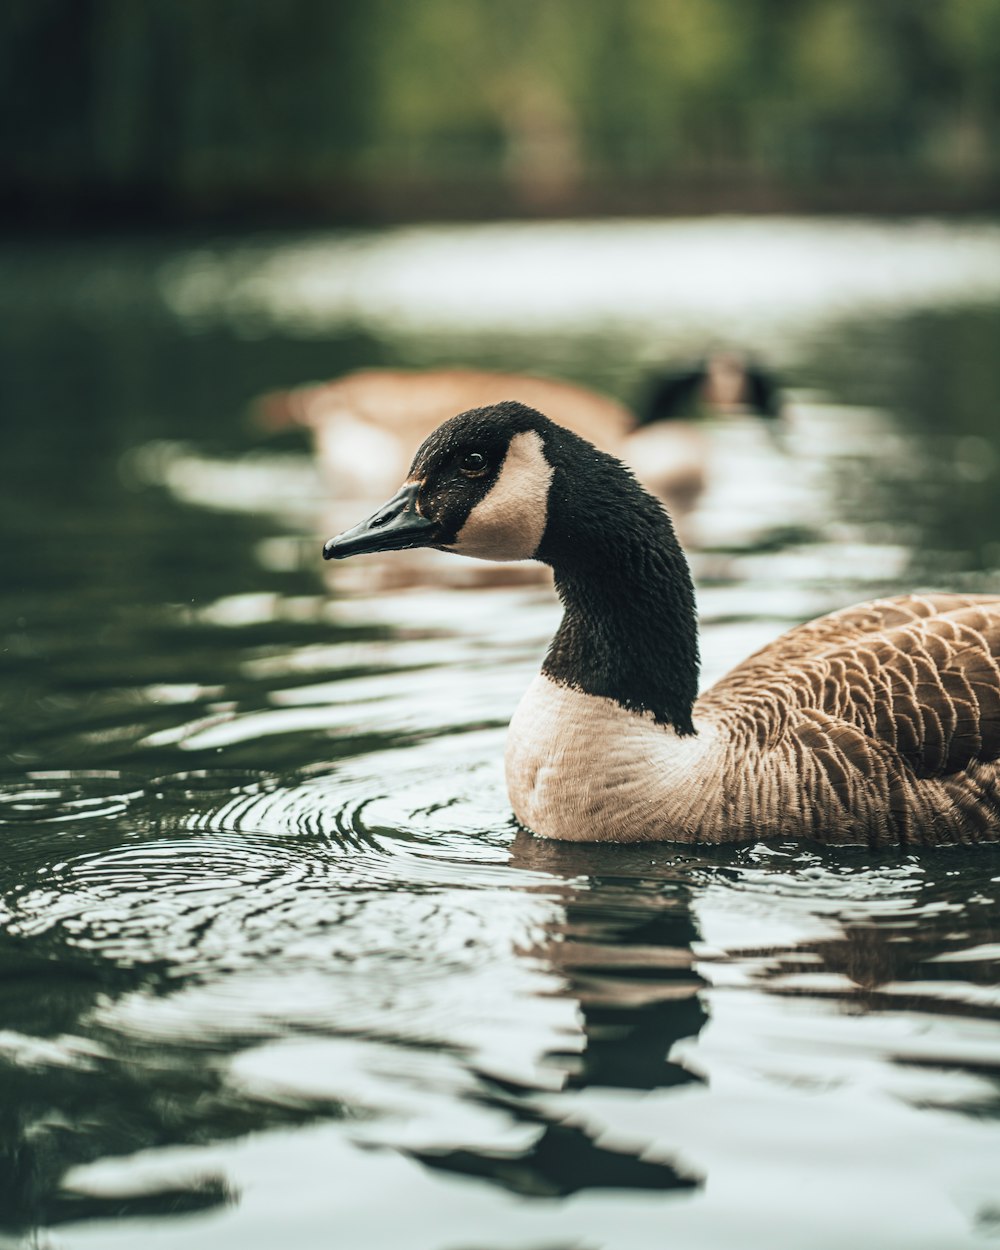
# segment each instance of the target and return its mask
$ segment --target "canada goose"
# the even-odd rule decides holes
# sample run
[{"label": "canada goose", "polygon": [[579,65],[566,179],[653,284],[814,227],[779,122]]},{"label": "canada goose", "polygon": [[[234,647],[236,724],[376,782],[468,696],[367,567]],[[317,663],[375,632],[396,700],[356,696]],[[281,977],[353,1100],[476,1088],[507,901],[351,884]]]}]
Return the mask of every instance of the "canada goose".
[{"label": "canada goose", "polygon": [[695,418],[705,413],[729,417],[748,413],[760,418],[773,437],[780,427],[783,408],[780,384],[768,370],[740,352],[716,350],[686,368],[664,371],[653,377],[636,408],[637,423],[623,446],[623,458],[633,467],[641,466],[638,480],[667,504],[676,522],[678,505],[682,514],[693,509],[708,484],[711,449],[703,424]]},{"label": "canada goose", "polygon": [[748,410],[765,419],[776,420],[782,416],[782,402],[780,385],[772,373],[761,364],[736,351],[714,351],[688,368],[664,372],[654,379],[640,412],[640,425],[690,414],[698,408],[724,413]]},{"label": "canada goose", "polygon": [[[366,369],[349,373],[334,381],[263,395],[256,404],[259,421],[270,429],[299,424],[311,432],[323,474],[334,499],[377,499],[389,493],[404,475],[414,446],[452,413],[514,399],[545,412],[557,423],[626,461],[644,484],[667,503],[676,519],[689,512],[706,485],[707,444],[702,433],[684,422],[674,422],[657,437],[624,405],[609,396],[565,380],[461,368],[425,370]],[[645,425],[659,420],[654,412],[646,412]]]},{"label": "canada goose", "polygon": [[635,418],[619,401],[569,382],[530,376],[461,368],[425,370],[369,369],[354,371],[332,381],[265,395],[257,402],[263,422],[273,428],[298,424],[312,431],[320,461],[332,490],[341,497],[383,496],[397,485],[407,469],[414,446],[454,412],[489,405],[513,398],[551,414],[551,419],[565,425],[604,450],[615,451],[635,423]]},{"label": "canada goose", "polygon": [[766,835],[873,844],[965,842],[995,838],[1000,826],[1000,596],[918,595],[863,603],[795,628],[745,661],[699,698],[697,625],[691,576],[666,512],[620,462],[520,403],[508,402],[454,416],[424,441],[400,490],[373,516],[325,543],[325,558],[425,546],[502,561],[532,557],[551,566],[565,612],[542,667],[511,720],[505,761],[509,796],[518,821],[539,835],[568,840],[741,842]]}]

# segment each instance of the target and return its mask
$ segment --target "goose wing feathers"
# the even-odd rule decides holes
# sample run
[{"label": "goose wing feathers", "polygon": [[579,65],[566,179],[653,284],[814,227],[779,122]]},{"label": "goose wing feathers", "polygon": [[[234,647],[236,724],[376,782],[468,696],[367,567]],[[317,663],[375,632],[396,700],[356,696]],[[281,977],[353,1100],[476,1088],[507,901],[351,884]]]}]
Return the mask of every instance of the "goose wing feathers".
[{"label": "goose wing feathers", "polygon": [[818,619],[792,630],[748,659],[703,696],[698,707],[710,717],[727,723],[738,757],[774,770],[774,807],[791,803],[810,808],[800,813],[818,830],[857,821],[859,811],[871,813],[870,836],[898,841],[977,838],[998,825],[1000,803],[1000,598],[991,596],[927,595],[872,601]]}]

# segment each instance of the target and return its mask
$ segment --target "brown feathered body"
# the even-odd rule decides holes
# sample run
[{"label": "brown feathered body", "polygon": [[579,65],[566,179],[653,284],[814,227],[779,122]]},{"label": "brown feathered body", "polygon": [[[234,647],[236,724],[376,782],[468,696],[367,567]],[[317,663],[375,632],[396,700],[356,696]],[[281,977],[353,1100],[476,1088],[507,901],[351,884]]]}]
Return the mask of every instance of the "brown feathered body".
[{"label": "brown feathered body", "polygon": [[432,430],[454,413],[514,399],[546,412],[553,420],[606,451],[616,452],[636,421],[632,413],[615,399],[564,380],[463,368],[427,370],[370,369],[354,371],[336,380],[266,395],[258,402],[262,421],[272,427],[300,424],[312,430],[322,467],[337,494],[363,496],[388,493],[404,477],[414,450]]},{"label": "brown feathered body", "polygon": [[511,727],[506,764],[512,803],[522,823],[549,836],[576,840],[729,842],[781,836],[873,845],[969,843],[1000,838],[1000,597],[938,594],[870,601],[796,627],[746,660],[698,698],[694,707],[695,735],[683,735],[603,700],[540,678],[529,689]]},{"label": "brown feathered body", "polygon": [[809,828],[818,839],[898,843],[952,843],[997,837],[1000,827],[1000,597],[938,594],[872,601],[818,619],[794,629],[734,669],[697,701],[697,715],[724,727],[732,746],[725,784],[728,819],[741,827]]}]

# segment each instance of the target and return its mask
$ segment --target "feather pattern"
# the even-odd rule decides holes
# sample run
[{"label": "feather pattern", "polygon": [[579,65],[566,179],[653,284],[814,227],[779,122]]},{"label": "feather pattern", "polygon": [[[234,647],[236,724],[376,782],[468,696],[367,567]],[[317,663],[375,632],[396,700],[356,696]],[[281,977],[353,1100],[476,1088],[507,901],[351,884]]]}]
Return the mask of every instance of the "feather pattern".
[{"label": "feather pattern", "polygon": [[720,809],[747,837],[754,834],[743,822],[749,808],[740,798],[741,777],[751,777],[759,790],[758,813],[766,827],[788,828],[787,812],[800,831],[828,841],[866,840],[873,844],[965,842],[998,835],[1000,825],[1000,597],[937,594],[871,601],[812,621],[789,632],[739,665],[696,702],[695,720],[713,725],[730,743],[727,762],[719,778]]},{"label": "feather pattern", "polygon": [[529,689],[511,724],[506,763],[512,806],[525,825],[557,838],[623,841],[658,840],[720,842],[778,836],[880,845],[967,843],[1000,837],[1000,598],[962,595],[915,595],[860,604],[793,629],[743,662],[697,700],[692,711],[696,734],[682,737],[674,727],[543,675]]}]

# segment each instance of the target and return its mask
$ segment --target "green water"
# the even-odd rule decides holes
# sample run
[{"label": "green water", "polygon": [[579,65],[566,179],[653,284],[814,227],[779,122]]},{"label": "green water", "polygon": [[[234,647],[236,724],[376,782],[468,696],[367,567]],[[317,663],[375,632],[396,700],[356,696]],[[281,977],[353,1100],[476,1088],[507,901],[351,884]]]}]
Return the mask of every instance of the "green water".
[{"label": "green water", "polygon": [[[8,246],[0,256],[0,708],[0,1246],[382,1246],[409,1250],[691,1247],[959,1247],[989,1244],[1000,1224],[1000,849],[887,854],[776,844],[724,850],[550,846],[514,829],[501,777],[504,726],[558,618],[545,586],[468,591],[435,584],[394,592],[362,575],[323,582],[324,497],[300,441],[265,442],[247,421],[247,403],[262,391],[368,364],[478,363],[555,372],[634,397],[655,358],[695,350],[715,318],[775,360],[792,389],[787,445],[721,427],[714,434],[720,474],[691,528],[708,679],[793,622],[861,598],[920,585],[1000,590],[1000,292],[934,280],[893,303],[856,282],[804,310],[794,284],[725,303],[663,272],[638,317],[646,255],[608,229],[625,267],[552,290],[593,261],[592,241],[555,225],[514,232],[496,269],[463,281],[478,240],[456,227],[431,239],[459,276],[407,267],[406,236],[323,239]],[[904,264],[947,275],[972,246],[962,228],[940,228]],[[840,226],[813,227],[817,282],[839,270]],[[710,288],[712,256],[747,224],[719,223],[701,243]],[[324,286],[355,265],[350,298]],[[282,285],[305,253],[307,285]],[[632,305],[601,300],[631,281]]]}]

